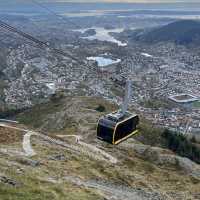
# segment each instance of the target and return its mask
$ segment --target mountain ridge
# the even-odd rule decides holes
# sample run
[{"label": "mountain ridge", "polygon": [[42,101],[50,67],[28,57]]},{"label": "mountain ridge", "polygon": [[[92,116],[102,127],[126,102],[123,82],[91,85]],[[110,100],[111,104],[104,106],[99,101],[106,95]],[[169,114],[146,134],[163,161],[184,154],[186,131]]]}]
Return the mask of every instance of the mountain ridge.
[{"label": "mountain ridge", "polygon": [[166,42],[173,42],[177,44],[186,45],[190,45],[190,44],[194,45],[198,45],[199,44],[200,34],[200,21],[196,20],[179,20],[181,21],[176,21],[174,22],[161,27],[158,27],[142,33],[143,34],[137,34],[136,39],[137,41],[153,44],[151,43]]}]

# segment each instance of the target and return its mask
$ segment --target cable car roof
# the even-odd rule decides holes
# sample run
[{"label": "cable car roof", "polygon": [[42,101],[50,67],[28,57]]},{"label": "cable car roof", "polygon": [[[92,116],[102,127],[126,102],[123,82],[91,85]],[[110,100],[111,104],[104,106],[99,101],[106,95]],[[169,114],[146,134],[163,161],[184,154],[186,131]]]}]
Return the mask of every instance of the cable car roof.
[{"label": "cable car roof", "polygon": [[106,118],[111,121],[118,122],[125,120],[127,118],[129,118],[137,116],[137,115],[132,113],[126,112],[124,115],[121,111],[121,110],[114,112],[109,114],[104,117],[105,118]]}]

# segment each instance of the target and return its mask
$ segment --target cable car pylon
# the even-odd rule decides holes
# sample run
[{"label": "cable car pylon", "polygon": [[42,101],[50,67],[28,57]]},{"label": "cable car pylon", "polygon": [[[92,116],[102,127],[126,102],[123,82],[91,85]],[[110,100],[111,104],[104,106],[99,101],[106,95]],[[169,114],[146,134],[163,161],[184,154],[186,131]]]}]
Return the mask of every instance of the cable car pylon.
[{"label": "cable car pylon", "polygon": [[138,133],[137,127],[139,123],[139,115],[128,112],[128,106],[130,102],[131,98],[131,91],[132,81],[128,78],[126,82],[126,86],[124,100],[119,110],[101,117],[98,122],[97,129],[97,138],[99,139],[115,145],[121,142],[135,134]]},{"label": "cable car pylon", "polygon": [[121,111],[122,115],[125,115],[126,111],[127,112],[129,101],[130,103],[131,97],[131,91],[132,81],[128,78],[126,82],[125,95],[124,100],[121,106]]}]

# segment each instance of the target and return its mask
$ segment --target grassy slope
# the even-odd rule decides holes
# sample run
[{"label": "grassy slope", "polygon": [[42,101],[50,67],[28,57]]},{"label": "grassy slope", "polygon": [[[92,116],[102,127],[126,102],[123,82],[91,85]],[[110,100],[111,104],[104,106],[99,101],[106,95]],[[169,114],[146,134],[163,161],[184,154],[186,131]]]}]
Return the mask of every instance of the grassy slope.
[{"label": "grassy slope", "polygon": [[[180,199],[185,199],[181,197],[182,192],[188,198],[193,199],[192,196],[198,192],[200,184],[199,181],[192,178],[173,166],[158,166],[142,158],[131,150],[124,149],[119,146],[114,146],[101,142],[95,140],[95,124],[100,116],[105,113],[97,112],[95,109],[100,105],[106,106],[106,113],[115,110],[115,106],[99,98],[75,97],[74,98],[68,97],[55,102],[52,102],[37,106],[16,116],[16,118],[25,124],[30,127],[39,128],[47,116],[52,113],[61,111],[69,104],[73,111],[72,121],[76,123],[75,119],[81,117],[80,123],[81,129],[87,130],[79,133],[86,137],[88,141],[90,141],[115,156],[120,160],[120,164],[114,165],[99,161],[92,160],[82,155],[75,154],[60,148],[43,143],[35,137],[32,141],[33,148],[37,150],[37,155],[32,159],[40,161],[41,165],[37,167],[31,167],[26,165],[18,159],[8,156],[0,155],[0,172],[23,185],[18,188],[14,188],[10,185],[0,184],[0,199],[6,200],[7,199],[21,200],[25,199],[32,200],[39,199],[44,200],[48,199],[69,200],[77,199],[84,200],[96,199],[99,200],[104,199],[102,195],[99,191],[76,186],[66,182],[59,182],[65,176],[76,176],[82,179],[101,179],[118,184],[125,184],[135,188],[145,188],[149,191],[156,191],[165,194],[170,194],[174,193],[178,197],[180,194]],[[159,146],[163,145],[160,137],[159,130],[151,127],[148,123],[144,121],[144,126],[140,126],[140,134],[133,137],[145,143]],[[21,149],[20,136],[17,140],[9,141],[5,143],[1,147]],[[48,157],[59,154],[64,154],[66,160],[52,160]],[[71,126],[71,122],[66,128],[58,133],[67,134]],[[54,178],[59,183],[52,183],[47,179]],[[19,169],[23,170],[19,174]],[[75,135],[78,132],[74,131]],[[8,130],[4,132],[7,134]]]}]

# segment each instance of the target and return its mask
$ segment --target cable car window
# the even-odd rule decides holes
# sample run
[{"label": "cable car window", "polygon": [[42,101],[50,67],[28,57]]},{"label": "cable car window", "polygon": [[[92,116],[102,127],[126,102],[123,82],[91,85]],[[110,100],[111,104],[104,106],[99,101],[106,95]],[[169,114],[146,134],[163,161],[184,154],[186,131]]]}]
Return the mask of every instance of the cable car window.
[{"label": "cable car window", "polygon": [[122,123],[117,126],[115,134],[115,139],[114,137],[115,142],[125,137],[133,132],[136,128],[136,120],[133,119],[135,118],[132,118]]},{"label": "cable car window", "polygon": [[102,125],[103,124],[99,124],[97,130],[98,134],[98,138],[99,137],[107,141],[112,142],[113,131],[114,130],[110,128]]}]

